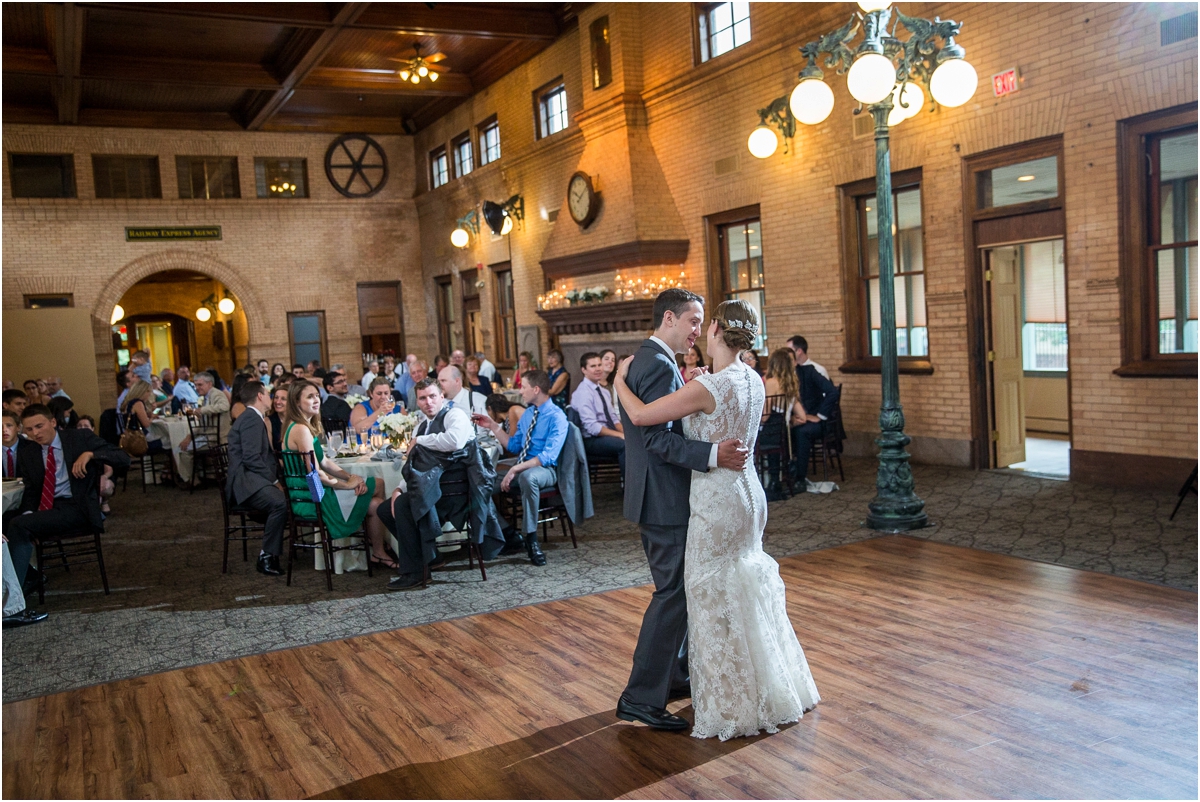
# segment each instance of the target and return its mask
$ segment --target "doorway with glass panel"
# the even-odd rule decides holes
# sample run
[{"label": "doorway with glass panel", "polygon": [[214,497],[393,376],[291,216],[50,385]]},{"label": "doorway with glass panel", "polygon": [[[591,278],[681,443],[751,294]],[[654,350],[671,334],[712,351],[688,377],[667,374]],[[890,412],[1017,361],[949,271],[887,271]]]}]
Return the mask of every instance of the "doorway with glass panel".
[{"label": "doorway with glass panel", "polygon": [[1070,385],[1063,206],[1061,199],[1061,141],[1056,137],[968,159],[968,209],[972,219],[970,246],[975,253],[973,288],[979,315],[973,317],[973,352],[979,355],[975,401],[977,460],[981,467],[1007,468],[1066,479],[1070,471]]}]

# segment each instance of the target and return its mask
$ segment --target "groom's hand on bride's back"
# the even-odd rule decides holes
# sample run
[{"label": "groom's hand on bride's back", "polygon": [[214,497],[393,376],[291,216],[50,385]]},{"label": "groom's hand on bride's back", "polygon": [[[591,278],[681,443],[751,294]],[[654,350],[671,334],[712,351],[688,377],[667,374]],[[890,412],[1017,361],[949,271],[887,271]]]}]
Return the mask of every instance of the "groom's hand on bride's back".
[{"label": "groom's hand on bride's back", "polygon": [[748,457],[748,450],[740,439],[729,439],[718,443],[717,462],[717,467],[738,471],[742,469]]}]

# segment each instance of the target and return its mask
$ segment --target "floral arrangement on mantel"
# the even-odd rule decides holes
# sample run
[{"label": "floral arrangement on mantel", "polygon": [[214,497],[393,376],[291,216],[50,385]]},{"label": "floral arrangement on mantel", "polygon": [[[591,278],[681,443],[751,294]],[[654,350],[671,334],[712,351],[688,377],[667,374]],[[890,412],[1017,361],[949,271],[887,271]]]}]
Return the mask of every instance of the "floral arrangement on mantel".
[{"label": "floral arrangement on mantel", "polygon": [[395,412],[378,418],[377,424],[393,445],[398,448],[402,446],[404,442],[410,439],[418,423],[418,416],[413,413]]},{"label": "floral arrangement on mantel", "polygon": [[565,297],[572,305],[580,303],[585,303],[602,302],[610,295],[610,291],[607,287],[601,286],[586,288],[574,289],[567,292]]}]

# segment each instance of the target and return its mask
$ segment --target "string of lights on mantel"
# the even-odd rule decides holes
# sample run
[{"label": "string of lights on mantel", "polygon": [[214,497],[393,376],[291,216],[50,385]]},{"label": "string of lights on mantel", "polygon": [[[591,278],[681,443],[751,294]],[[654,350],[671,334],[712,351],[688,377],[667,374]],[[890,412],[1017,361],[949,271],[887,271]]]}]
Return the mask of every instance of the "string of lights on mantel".
[{"label": "string of lights on mantel", "polygon": [[567,308],[580,305],[607,302],[622,302],[653,299],[661,291],[671,288],[687,288],[686,271],[681,270],[676,278],[663,273],[657,278],[647,278],[641,275],[617,272],[612,280],[612,288],[603,285],[593,286],[575,286],[569,281],[560,282],[557,288],[537,298],[538,310]]}]

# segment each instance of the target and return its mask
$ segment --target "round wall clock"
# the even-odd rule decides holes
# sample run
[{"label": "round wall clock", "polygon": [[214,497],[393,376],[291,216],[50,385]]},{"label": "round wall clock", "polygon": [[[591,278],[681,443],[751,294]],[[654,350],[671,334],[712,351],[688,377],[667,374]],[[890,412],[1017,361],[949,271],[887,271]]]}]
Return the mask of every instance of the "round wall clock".
[{"label": "round wall clock", "polygon": [[387,159],[383,149],[373,138],[365,134],[345,134],[336,138],[328,148],[325,157],[325,173],[332,186],[342,195],[352,198],[365,198],[377,194],[386,183],[388,176]]},{"label": "round wall clock", "polygon": [[581,171],[575,173],[568,182],[568,206],[572,219],[584,229],[593,222],[599,211],[600,204],[598,195],[594,189],[591,177],[587,174]]}]

